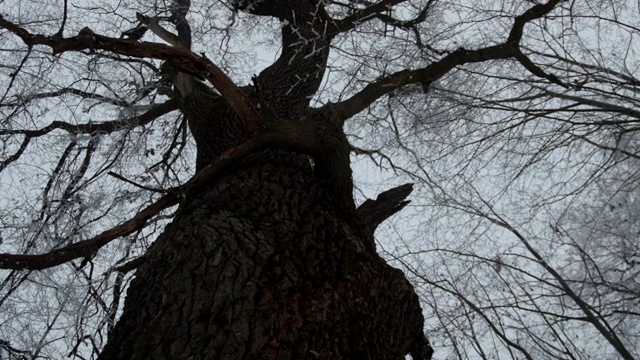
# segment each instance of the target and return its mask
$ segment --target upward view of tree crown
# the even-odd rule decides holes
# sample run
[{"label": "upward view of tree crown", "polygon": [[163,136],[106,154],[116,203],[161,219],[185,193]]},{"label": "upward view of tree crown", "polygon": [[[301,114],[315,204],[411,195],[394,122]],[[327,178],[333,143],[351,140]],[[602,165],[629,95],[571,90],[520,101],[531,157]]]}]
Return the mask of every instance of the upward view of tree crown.
[{"label": "upward view of tree crown", "polygon": [[629,0],[596,1],[290,0],[146,1],[0,1],[0,358],[14,359],[277,358],[341,359],[439,358],[454,359],[635,359],[640,357],[640,81],[640,3]]}]

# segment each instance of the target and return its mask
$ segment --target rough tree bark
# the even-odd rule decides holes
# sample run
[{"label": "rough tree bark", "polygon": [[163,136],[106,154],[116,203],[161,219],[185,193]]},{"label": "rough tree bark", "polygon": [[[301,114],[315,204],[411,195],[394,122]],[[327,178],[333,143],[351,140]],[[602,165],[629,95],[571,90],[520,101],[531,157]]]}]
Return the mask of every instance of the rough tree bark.
[{"label": "rough tree bark", "polygon": [[[414,359],[430,359],[432,351],[423,333],[423,318],[417,296],[402,272],[387,265],[376,253],[372,232],[380,222],[403,207],[411,186],[398,187],[355,210],[349,164],[349,147],[338,121],[328,112],[309,109],[309,98],[320,87],[332,35],[321,5],[314,1],[282,0],[266,2],[238,1],[237,8],[258,15],[273,16],[289,23],[282,28],[283,50],[281,57],[257,77],[255,85],[244,88],[245,93],[259,107],[263,117],[300,124],[326,122],[329,134],[317,134],[332,148],[325,153],[309,155],[289,150],[264,150],[249,156],[200,193],[187,195],[180,205],[179,214],[150,248],[129,289],[123,313],[99,359],[403,359],[409,352]],[[204,168],[229,147],[241,140],[239,118],[221,97],[216,98],[199,84],[188,94],[174,93],[188,121],[198,146],[198,169]],[[180,19],[185,11],[174,12],[179,36],[189,36],[188,24]]]}]

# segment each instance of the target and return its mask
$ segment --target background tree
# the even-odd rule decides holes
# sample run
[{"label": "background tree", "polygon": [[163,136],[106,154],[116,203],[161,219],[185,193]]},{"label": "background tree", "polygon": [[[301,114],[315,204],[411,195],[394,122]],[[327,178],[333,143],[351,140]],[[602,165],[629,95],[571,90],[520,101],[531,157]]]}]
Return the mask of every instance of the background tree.
[{"label": "background tree", "polygon": [[[72,4],[3,3],[1,25],[3,30],[2,160],[2,212],[3,266],[1,352],[31,358],[73,356],[113,358],[125,352],[128,357],[189,357],[400,358],[410,351],[414,358],[430,358],[416,297],[402,275],[376,256],[373,233],[382,221],[405,207],[393,225],[378,230],[378,252],[406,270],[425,308],[427,334],[437,351],[455,358],[592,358],[637,356],[637,235],[623,220],[634,221],[637,101],[635,2],[550,2],[316,1],[270,1],[138,3],[97,6]],[[179,36],[181,48],[138,42],[152,40],[154,20]],[[348,160],[351,151],[358,199],[374,198],[354,207]],[[405,209],[411,186],[398,186],[378,196],[374,194],[409,180],[420,186]],[[209,91],[196,78],[207,79],[222,96]]]},{"label": "background tree", "polygon": [[[391,256],[407,266],[422,293],[425,312],[435,314],[429,335],[436,348],[447,347],[452,358],[638,358],[638,308],[637,266],[634,261],[639,245],[635,230],[634,202],[637,190],[637,127],[638,121],[637,4],[629,2],[593,3],[571,3],[565,14],[526,27],[523,48],[535,67],[527,62],[459,67],[448,79],[432,87],[427,107],[409,111],[396,105],[396,119],[412,118],[421,137],[410,145],[399,136],[410,161],[395,161],[396,169],[420,177],[427,187],[414,203],[424,222],[410,222],[408,218],[384,235],[403,234],[387,244]],[[507,12],[506,5],[473,5],[475,21]],[[488,38],[497,28],[478,25],[481,40]],[[427,111],[432,116],[422,122]]]}]

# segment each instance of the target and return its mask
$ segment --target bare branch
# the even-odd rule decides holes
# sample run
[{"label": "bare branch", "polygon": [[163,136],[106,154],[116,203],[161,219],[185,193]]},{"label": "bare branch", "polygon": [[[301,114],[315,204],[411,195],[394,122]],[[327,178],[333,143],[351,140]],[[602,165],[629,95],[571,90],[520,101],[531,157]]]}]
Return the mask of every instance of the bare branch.
[{"label": "bare branch", "polygon": [[631,108],[613,104],[600,101],[579,96],[564,94],[556,92],[549,90],[544,90],[540,89],[547,95],[562,99],[573,101],[580,104],[592,106],[592,107],[610,112],[617,113],[635,118],[640,120],[640,111],[635,110]]},{"label": "bare branch", "polygon": [[[168,190],[165,195],[139,212],[131,219],[96,236],[91,239],[82,241],[42,254],[34,255],[0,254],[0,268],[19,270],[23,269],[40,270],[60,265],[77,258],[90,258],[103,246],[116,239],[142,229],[150,219],[166,208],[177,204],[182,199],[191,197],[200,192],[222,176],[237,163],[251,154],[264,149],[288,149],[302,152],[314,156],[317,163],[330,162],[327,158],[339,158],[337,153],[343,149],[337,149],[334,142],[327,141],[326,132],[332,132],[336,129],[327,128],[324,122],[316,121],[314,127],[308,124],[279,121],[269,123],[268,130],[263,131],[235,147],[228,150],[213,163],[196,173],[190,180],[180,187]],[[317,112],[317,116],[324,119],[328,114],[321,112]],[[350,181],[350,173],[347,161],[346,165]],[[345,184],[336,184],[338,188]],[[340,169],[341,175],[345,169]]]},{"label": "bare branch", "polygon": [[107,174],[127,183],[128,183],[142,189],[149,191],[161,193],[165,193],[168,192],[164,189],[162,189],[150,187],[140,184],[114,172],[110,171]]},{"label": "bare branch", "polygon": [[[544,16],[554,9],[561,0],[551,0],[543,5],[536,5],[521,15],[515,18],[514,24],[508,38],[504,43],[475,50],[469,50],[461,48],[447,55],[438,61],[430,64],[422,69],[410,70],[405,70],[389,75],[369,84],[359,92],[348,99],[336,104],[344,120],[360,112],[382,96],[409,84],[421,84],[425,90],[435,81],[441,78],[455,67],[469,63],[484,62],[489,60],[510,59],[516,59],[535,75],[549,80],[556,83],[561,84],[557,77],[545,73],[528,60],[519,49],[519,43],[522,37],[522,31],[527,22]],[[388,5],[396,2],[390,1],[383,1],[372,6]]]},{"label": "bare branch", "polygon": [[174,47],[156,43],[131,41],[112,38],[96,34],[91,30],[85,27],[77,36],[58,40],[52,37],[38,34],[33,34],[0,16],[0,26],[20,37],[26,45],[31,46],[42,45],[52,48],[54,55],[69,51],[92,50],[105,50],[111,52],[140,58],[149,57],[168,61],[179,69],[189,73],[198,74],[210,81],[229,105],[238,115],[242,122],[247,133],[257,132],[259,115],[254,105],[247,95],[217,66],[204,55],[199,56],[187,49]]},{"label": "bare branch", "polygon": [[93,99],[101,102],[124,107],[129,107],[133,105],[125,100],[114,99],[101,95],[88,92],[79,89],[71,88],[63,88],[59,90],[51,92],[39,93],[21,97],[17,97],[15,101],[7,103],[0,103],[0,107],[11,107],[22,106],[34,100],[57,97],[61,95],[72,94],[84,99]]},{"label": "bare branch", "polygon": [[119,237],[127,235],[144,227],[147,221],[164,209],[174,205],[178,203],[179,198],[173,194],[169,194],[164,196],[138,213],[131,219],[122,224],[105,231],[91,239],[78,242],[43,254],[35,255],[0,254],[0,268],[20,270],[22,269],[39,270],[50,268],[59,265],[63,264],[77,258],[90,258],[103,246],[115,239]]},{"label": "bare branch", "polygon": [[431,64],[424,68],[413,70],[404,70],[390,75],[369,84],[359,92],[348,99],[338,103],[334,104],[340,113],[343,120],[348,119],[363,110],[384,95],[409,84],[422,84],[425,89],[429,87],[431,83],[441,78],[457,66],[469,63],[481,62],[489,60],[506,59],[514,57],[518,50],[516,46],[504,44],[501,44],[476,50],[468,51],[461,48],[449,54],[440,60]]},{"label": "bare branch", "polygon": [[373,233],[378,226],[385,220],[401,210],[411,202],[405,199],[409,196],[413,189],[413,184],[409,183],[385,191],[379,194],[375,200],[368,199],[358,207],[357,214],[363,221],[368,231]]},{"label": "bare branch", "polygon": [[415,27],[419,24],[425,21],[428,15],[430,8],[434,4],[435,0],[429,0],[422,10],[418,14],[416,17],[410,20],[400,20],[396,19],[391,16],[384,13],[379,12],[374,14],[371,18],[376,18],[387,24],[398,28],[407,30]]},{"label": "bare branch", "polygon": [[23,139],[23,140],[18,150],[12,155],[6,158],[4,161],[0,162],[0,172],[1,172],[10,164],[18,159],[26,149],[30,142],[32,138],[28,136]]},{"label": "bare branch", "polygon": [[485,203],[489,207],[492,214],[486,214],[478,211],[474,214],[484,218],[493,223],[506,229],[516,236],[527,249],[535,258],[540,265],[546,269],[561,286],[563,290],[578,306],[585,315],[588,320],[618,352],[624,359],[631,360],[635,358],[632,355],[614,332],[608,330],[602,322],[603,318],[594,314],[591,308],[571,287],[560,273],[543,258],[540,254],[522,234],[505,220],[493,211],[489,204]]},{"label": "bare branch", "polygon": [[12,135],[19,134],[24,135],[29,138],[37,137],[45,135],[52,131],[59,129],[74,134],[110,133],[126,128],[125,124],[131,124],[137,126],[147,125],[154,120],[159,117],[177,109],[177,102],[174,100],[167,100],[167,101],[154,107],[142,114],[128,119],[82,124],[73,124],[62,121],[55,121],[43,128],[35,130],[21,129],[16,129],[8,130],[0,129],[0,135]]},{"label": "bare branch", "polygon": [[337,26],[338,32],[345,32],[352,29],[360,24],[377,17],[381,13],[390,9],[395,6],[408,0],[382,0],[371,5],[343,19],[336,22]]},{"label": "bare branch", "polygon": [[531,8],[521,15],[516,17],[508,38],[507,41],[508,44],[518,44],[521,40],[523,35],[523,31],[526,24],[531,21],[535,19],[541,18],[549,13],[554,9],[556,5],[564,1],[565,0],[550,0],[546,3],[542,4],[537,4]]}]

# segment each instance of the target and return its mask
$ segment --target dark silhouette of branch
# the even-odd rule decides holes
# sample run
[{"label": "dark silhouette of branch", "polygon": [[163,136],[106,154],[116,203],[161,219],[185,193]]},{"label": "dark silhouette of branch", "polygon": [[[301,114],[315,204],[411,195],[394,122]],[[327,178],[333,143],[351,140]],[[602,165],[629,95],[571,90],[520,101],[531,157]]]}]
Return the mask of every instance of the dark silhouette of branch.
[{"label": "dark silhouette of branch", "polygon": [[39,137],[45,135],[54,130],[61,129],[73,134],[111,133],[120,130],[125,127],[125,124],[135,124],[135,126],[139,126],[148,124],[159,117],[177,109],[177,102],[174,100],[169,100],[161,104],[155,106],[139,116],[123,120],[115,120],[102,122],[82,124],[73,124],[62,121],[55,121],[41,129],[34,130],[22,129],[8,130],[0,129],[0,135],[14,135],[19,134],[24,135],[29,138]]},{"label": "dark silhouette of branch", "polygon": [[[500,44],[473,50],[461,48],[446,55],[438,61],[432,63],[425,67],[420,69],[400,71],[383,77],[376,81],[370,83],[359,92],[348,99],[334,105],[341,115],[343,120],[347,119],[362,111],[379,98],[409,84],[421,84],[426,91],[431,84],[441,78],[453,69],[458,66],[470,63],[484,62],[489,60],[514,59],[520,62],[528,70],[537,76],[544,78],[557,84],[563,85],[554,75],[546,74],[521,53],[519,46],[523,29],[526,23],[535,19],[543,17],[555,8],[562,0],[550,0],[546,4],[536,5],[521,15],[516,17],[511,31],[506,41]],[[394,1],[383,1],[371,6],[377,6],[395,4]]]},{"label": "dark silhouette of branch", "polygon": [[149,187],[138,183],[114,172],[110,171],[107,174],[116,178],[122,181],[130,184],[144,190],[161,193],[166,193],[166,190],[157,188]]},{"label": "dark silhouette of branch", "polygon": [[343,121],[362,111],[379,98],[404,86],[411,84],[422,84],[424,88],[428,88],[433,82],[441,78],[454,68],[467,63],[483,62],[489,60],[506,59],[513,58],[518,50],[516,45],[501,44],[476,50],[468,50],[461,48],[447,55],[440,60],[420,69],[412,70],[403,70],[384,77],[367,85],[359,92],[348,99],[334,104],[340,113]]},{"label": "dark silhouette of branch", "polygon": [[13,154],[7,157],[4,161],[0,162],[0,172],[1,172],[10,164],[18,159],[26,149],[29,144],[32,138],[28,136],[23,139],[23,140],[20,146],[17,151]]},{"label": "dark silhouette of branch", "polygon": [[377,17],[381,13],[390,9],[395,6],[408,0],[384,0],[375,3],[343,19],[336,22],[338,32],[346,32],[367,21]]},{"label": "dark silhouette of branch", "polygon": [[68,94],[72,94],[84,99],[90,99],[97,100],[103,103],[107,103],[118,106],[129,107],[134,105],[126,101],[117,99],[113,99],[102,95],[96,94],[73,88],[63,88],[56,91],[43,93],[39,93],[21,97],[17,97],[13,102],[4,103],[0,104],[0,107],[9,107],[22,106],[34,100],[48,98],[53,98]]},{"label": "dark silhouette of branch", "polygon": [[243,124],[245,132],[250,133],[257,131],[259,115],[254,105],[247,95],[216,65],[209,60],[204,54],[198,55],[185,48],[179,48],[158,43],[142,42],[112,38],[94,33],[91,29],[87,28],[82,29],[77,36],[60,39],[39,34],[33,34],[0,16],[0,27],[4,28],[22,39],[25,44],[30,47],[39,45],[51,48],[54,54],[59,54],[65,52],[87,50],[93,51],[102,50],[129,56],[143,58],[154,58],[167,61],[177,68],[188,73],[198,74],[210,81],[229,105],[238,115]]},{"label": "dark silhouette of branch", "polygon": [[389,15],[382,13],[377,13],[372,17],[378,19],[388,25],[407,30],[413,28],[417,25],[425,21],[426,19],[432,4],[436,1],[430,0],[418,14],[416,17],[410,20],[400,20],[396,19]]},{"label": "dark silhouette of branch", "polygon": [[413,190],[413,184],[409,183],[385,191],[379,194],[375,200],[368,199],[357,208],[357,214],[362,221],[366,229],[371,233],[385,220],[401,210],[411,202],[406,199]]},{"label": "dark silhouette of branch", "polygon": [[10,254],[0,254],[0,268],[7,269],[22,270],[20,269],[40,270],[49,268],[60,265],[77,258],[90,258],[103,246],[115,239],[119,237],[127,235],[144,227],[147,221],[164,209],[178,203],[178,197],[174,194],[170,194],[164,196],[138,213],[131,219],[117,226],[105,231],[91,239],[82,241],[42,254],[32,255]]},{"label": "dark silhouette of branch", "polygon": [[[269,123],[268,128],[242,143],[228,150],[215,161],[198,172],[182,186],[167,190],[165,195],[139,212],[132,218],[90,239],[82,241],[42,254],[31,255],[0,253],[0,268],[19,270],[24,269],[39,270],[57,266],[77,258],[90,258],[103,246],[116,239],[142,229],[152,217],[168,207],[178,204],[182,199],[191,198],[225,174],[234,165],[251,154],[267,149],[285,149],[302,152],[315,157],[317,163],[326,163],[339,168],[328,171],[331,176],[329,180],[336,189],[337,193],[349,192],[351,183],[346,185],[340,180],[335,180],[336,176],[342,179],[341,175],[348,173],[351,182],[348,162],[335,165],[335,159],[340,159],[335,143],[325,139],[335,137],[327,135],[327,132],[333,134],[336,130],[327,127],[325,122],[297,123],[282,121],[273,121]],[[326,113],[318,110],[316,115],[320,120],[331,116]],[[343,202],[349,199],[338,199]]]}]

